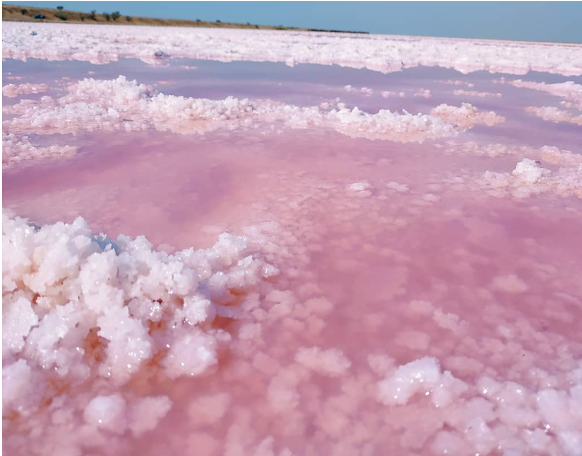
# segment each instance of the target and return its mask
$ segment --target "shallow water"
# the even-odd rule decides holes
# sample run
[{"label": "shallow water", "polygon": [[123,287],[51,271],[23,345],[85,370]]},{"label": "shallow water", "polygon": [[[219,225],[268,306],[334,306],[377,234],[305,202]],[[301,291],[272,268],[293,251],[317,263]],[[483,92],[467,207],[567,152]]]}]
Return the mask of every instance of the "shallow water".
[{"label": "shallow water", "polygon": [[[332,66],[237,62],[231,64],[175,58],[155,67],[129,58],[99,66],[84,62],[4,61],[2,77],[23,77],[13,83],[46,83],[50,88],[44,95],[63,97],[67,85],[84,78],[115,79],[120,73],[169,95],[220,100],[227,97],[267,99],[301,107],[338,103],[373,114],[382,109],[428,114],[436,105],[469,103],[481,111],[493,111],[506,119],[493,125],[478,124],[457,135],[418,142],[365,139],[371,136],[359,127],[320,125],[306,128],[259,116],[253,124],[238,123],[206,129],[189,124],[166,132],[159,123],[138,131],[88,131],[81,122],[69,135],[23,128],[5,121],[4,132],[23,135],[40,148],[54,144],[78,147],[76,154],[66,159],[50,157],[16,162],[3,170],[3,207],[41,226],[83,217],[94,233],[105,232],[109,237],[145,235],[158,250],[170,253],[191,247],[210,248],[222,232],[248,235],[258,255],[281,272],[238,295],[226,305],[239,310],[235,319],[221,317],[212,324],[231,335],[214,366],[196,377],[169,378],[153,358],[121,386],[95,374],[78,384],[61,375],[62,386],[40,405],[4,411],[4,449],[13,454],[357,455],[404,454],[579,455],[582,439],[582,341],[577,322],[582,316],[582,225],[581,126],[547,121],[524,111],[527,106],[560,106],[561,97],[496,82],[503,75],[480,72],[464,75],[452,70],[420,67],[390,74]],[[96,395],[108,396],[120,392],[129,410],[139,397],[166,396],[173,404],[153,429],[143,434],[103,426],[87,417],[88,402]],[[522,76],[522,80],[555,83],[582,79],[537,73]],[[540,161],[528,175],[513,170],[525,158]],[[495,184],[485,171],[504,173],[503,185]],[[542,146],[557,146],[562,152],[549,154]],[[460,89],[483,94],[453,94]],[[4,98],[5,107],[19,100]],[[130,423],[132,412],[119,418]],[[4,362],[21,357],[12,353]]]}]

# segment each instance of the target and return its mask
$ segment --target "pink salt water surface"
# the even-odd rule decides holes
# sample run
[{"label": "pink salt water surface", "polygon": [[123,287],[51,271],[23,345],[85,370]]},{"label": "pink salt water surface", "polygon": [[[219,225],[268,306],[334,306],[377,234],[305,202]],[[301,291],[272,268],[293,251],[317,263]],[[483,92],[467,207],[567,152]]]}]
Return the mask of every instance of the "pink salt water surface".
[{"label": "pink salt water surface", "polygon": [[[55,144],[77,148],[75,155],[56,159],[53,153],[11,162],[3,171],[4,209],[53,231],[35,232],[23,222],[4,221],[3,244],[14,250],[3,268],[3,294],[11,306],[4,327],[3,378],[13,388],[3,397],[4,449],[12,454],[359,455],[579,455],[582,447],[582,339],[576,323],[582,315],[582,201],[581,127],[545,121],[525,112],[527,106],[559,106],[561,99],[548,93],[494,82],[498,75],[418,68],[386,75],[350,69],[239,63],[225,64],[180,60],[155,69],[129,60],[102,66],[74,63],[55,63],[50,78],[9,59],[4,66],[26,78],[18,83],[47,83],[51,97],[66,97],[67,86],[54,87],[61,77],[115,80],[120,73],[145,84],[173,80],[156,88],[166,94],[220,100],[232,95],[302,107],[332,104],[316,114],[298,109],[284,119],[278,105],[257,103],[253,111],[212,111],[208,117],[187,117],[177,124],[181,109],[163,117],[124,113],[133,128],[111,119],[92,131],[63,102],[50,112],[70,121],[67,134],[56,133],[52,118],[29,117],[45,126],[25,132],[17,111],[3,124],[4,130],[41,148]],[[402,118],[344,116],[338,123],[330,112],[339,102],[375,115],[382,109],[430,115],[438,105],[472,104],[479,111],[453,111],[472,127],[443,123],[428,140],[424,123]],[[100,249],[83,251],[87,231],[52,224],[72,222],[81,215],[95,234],[146,236],[154,250],[177,255],[137,261],[150,247],[119,238],[117,256]],[[191,296],[208,298],[218,317],[203,312],[198,325],[187,311]],[[124,328],[111,329],[116,290],[124,290],[121,305],[130,309]],[[69,301],[89,308],[77,327],[58,312]],[[151,354],[131,358],[137,367],[126,365],[124,349],[151,339]],[[460,86],[447,79],[475,85],[465,90],[502,94],[501,98],[453,94]],[[223,232],[246,236],[246,250],[233,241],[213,247]],[[177,251],[191,247],[209,249],[205,259],[192,261]],[[491,125],[474,122],[479,113],[491,111],[504,119]],[[199,276],[192,291],[184,292],[180,285],[190,268]],[[14,386],[19,378],[34,379],[38,391],[23,391]],[[37,329],[30,312],[53,323]],[[582,81],[553,75],[546,82]],[[47,340],[51,331],[63,331],[62,340]],[[404,97],[383,97],[381,91],[404,92]],[[420,89],[431,91],[431,98],[412,96]],[[344,91],[347,84],[370,91]],[[114,90],[133,90],[126,85],[113,84]],[[250,267],[249,254],[263,273]],[[387,134],[401,127],[407,134]],[[153,317],[159,303],[163,317]],[[51,278],[46,267],[63,277]],[[142,321],[148,336],[138,332]],[[32,371],[21,370],[24,359]]]}]

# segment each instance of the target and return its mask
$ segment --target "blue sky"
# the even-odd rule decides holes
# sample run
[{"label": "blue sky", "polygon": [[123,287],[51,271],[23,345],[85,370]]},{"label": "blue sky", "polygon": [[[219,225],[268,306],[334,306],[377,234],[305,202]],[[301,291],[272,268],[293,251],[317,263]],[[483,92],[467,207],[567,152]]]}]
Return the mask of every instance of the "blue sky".
[{"label": "blue sky", "polygon": [[2,3],[48,7],[63,5],[66,9],[89,12],[94,9],[100,12],[120,11],[124,15],[203,20],[275,25],[330,29],[366,31],[372,33],[504,39],[539,41],[550,41],[582,43],[582,2],[170,2],[109,2],[105,1],[35,2],[22,0]]}]

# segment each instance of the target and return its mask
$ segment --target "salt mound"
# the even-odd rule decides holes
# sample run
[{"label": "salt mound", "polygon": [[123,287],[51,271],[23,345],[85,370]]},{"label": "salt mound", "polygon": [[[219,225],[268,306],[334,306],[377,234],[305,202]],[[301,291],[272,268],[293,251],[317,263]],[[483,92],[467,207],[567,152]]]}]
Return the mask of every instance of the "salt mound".
[{"label": "salt mound", "polygon": [[461,107],[451,106],[443,103],[430,111],[431,116],[438,117],[449,123],[456,125],[463,131],[470,129],[477,125],[483,125],[492,126],[505,121],[505,118],[492,111],[486,112],[478,112],[477,108],[468,103],[462,103]]},{"label": "salt mound", "polygon": [[432,357],[425,357],[401,366],[393,374],[388,376],[378,384],[380,401],[386,405],[405,405],[416,393],[422,393],[427,396],[431,395],[433,404],[437,407],[448,406],[454,398],[465,391],[467,387],[463,382],[455,378],[447,371],[442,374],[439,361]]},{"label": "salt mound", "polygon": [[[221,349],[231,337],[229,333],[213,326],[216,310],[235,302],[244,301],[245,292],[277,273],[276,269],[255,256],[248,247],[248,238],[222,233],[216,245],[206,250],[184,250],[171,255],[155,250],[144,237],[131,238],[121,235],[115,242],[103,235],[93,235],[84,220],[78,217],[72,224],[60,223],[39,228],[18,217],[12,218],[3,213],[3,281],[3,412],[17,411],[24,417],[34,414],[45,400],[55,395],[55,385],[67,390],[72,402],[71,407],[83,409],[86,423],[121,433],[126,423],[137,435],[152,428],[171,407],[166,398],[142,399],[138,402],[118,394],[119,387],[132,379],[144,364],[166,378],[202,375],[218,363]],[[153,416],[142,418],[140,410]],[[104,387],[115,395],[103,394]]]},{"label": "salt mound", "polygon": [[537,194],[552,192],[563,197],[570,196],[576,196],[582,199],[582,169],[575,155],[571,157],[567,154],[561,154],[549,147],[545,147],[540,150],[551,159],[556,158],[560,161],[565,161],[567,165],[555,172],[540,166],[540,162],[525,158],[519,162],[511,173],[502,173],[486,171],[482,178],[478,183],[492,195],[502,197],[508,193],[517,198],[525,198]]},{"label": "salt mound", "polygon": [[20,162],[41,158],[54,157],[70,157],[76,154],[78,147],[70,146],[64,146],[54,145],[47,147],[38,147],[31,144],[27,136],[20,136],[10,133],[2,133],[2,167],[6,168]]},{"label": "salt mound", "polygon": [[578,125],[582,125],[582,114],[578,115],[573,114],[570,112],[554,107],[526,107],[525,110],[526,112],[531,113],[543,119],[543,120],[550,121],[555,123],[562,122],[570,123]]},{"label": "salt mound", "polygon": [[431,115],[392,112],[384,109],[372,115],[355,108],[324,109],[319,106],[309,107],[300,107],[267,100],[238,99],[231,97],[221,100],[197,99],[162,94],[143,84],[128,80],[124,75],[112,80],[85,79],[68,86],[66,96],[56,99],[46,96],[38,100],[25,100],[4,110],[16,116],[5,122],[5,128],[12,133],[34,132],[39,134],[68,133],[76,134],[80,131],[137,131],[151,128],[179,133],[205,133],[221,128],[244,128],[257,127],[260,123],[280,124],[292,129],[319,128],[328,128],[351,137],[405,142],[420,142],[454,136],[478,124],[493,125],[505,119],[492,112],[480,112],[470,104],[464,104],[460,107],[441,105],[435,108]]}]

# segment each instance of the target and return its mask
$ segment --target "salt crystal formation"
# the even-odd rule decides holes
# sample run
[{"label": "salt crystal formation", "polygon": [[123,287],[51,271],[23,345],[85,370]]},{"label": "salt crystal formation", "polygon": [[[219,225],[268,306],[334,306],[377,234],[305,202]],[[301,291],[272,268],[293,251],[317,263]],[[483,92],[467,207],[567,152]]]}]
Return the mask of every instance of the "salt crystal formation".
[{"label": "salt crystal formation", "polygon": [[26,94],[33,94],[45,92],[48,90],[48,86],[45,84],[34,84],[26,83],[17,85],[13,84],[9,84],[2,87],[2,95],[11,98]]},{"label": "salt crystal formation", "polygon": [[6,23],[2,33],[5,74],[3,93],[3,450],[14,456],[144,455],[229,456],[409,455],[580,456],[582,445],[582,341],[578,323],[582,315],[582,133],[580,129],[582,53],[579,45],[247,30]]},{"label": "salt crystal formation", "polygon": [[[3,28],[3,58],[23,59],[34,58],[53,60],[82,60],[97,64],[111,62],[123,57],[139,58],[148,63],[158,64],[165,59],[159,56],[185,57],[223,61],[283,62],[289,65],[312,63],[362,68],[388,73],[418,66],[437,66],[455,69],[463,73],[483,70],[521,75],[533,70],[572,76],[582,75],[582,58],[574,45],[562,44],[511,42],[419,37],[367,35],[354,39],[354,35],[279,31],[261,31],[226,29],[192,29],[157,27],[141,27],[138,35],[131,27],[60,24],[30,24],[11,22]],[[269,49],[265,49],[265,41],[270,43]]]},{"label": "salt crystal formation", "polygon": [[154,93],[151,88],[120,76],[114,80],[99,81],[92,79],[85,79],[68,87],[68,94],[56,100],[46,96],[37,101],[25,100],[5,108],[5,112],[15,116],[4,123],[5,129],[12,133],[38,132],[42,134],[65,133],[75,134],[84,130],[140,131],[153,127],[158,130],[180,133],[207,133],[220,128],[251,127],[260,122],[281,123],[291,128],[302,129],[318,127],[333,129],[348,136],[407,142],[417,142],[457,135],[459,131],[465,131],[479,124],[492,126],[505,120],[491,111],[482,113],[472,105],[464,102],[461,107],[440,105],[432,110],[431,115],[400,113],[382,110],[375,114],[366,113],[356,107],[350,110],[346,108],[323,110],[319,107],[301,107],[264,100],[252,101],[230,97],[223,100],[195,99]]},{"label": "salt crystal formation", "polygon": [[126,400],[121,394],[99,395],[103,388],[100,378],[107,379],[111,389],[129,383],[146,366],[171,379],[202,375],[218,363],[220,347],[230,340],[230,334],[212,326],[221,306],[227,306],[235,300],[231,290],[245,290],[278,273],[276,269],[249,254],[245,238],[223,234],[215,245],[207,250],[185,250],[172,255],[155,251],[146,239],[121,236],[115,242],[101,235],[95,237],[81,217],[69,225],[61,223],[40,228],[30,225],[24,220],[3,215],[3,403],[4,413],[17,413],[21,418],[34,417],[59,390],[66,390],[87,424],[119,434],[125,433],[126,425],[136,435],[155,428],[157,423],[172,407],[168,398],[140,397],[130,394],[134,409],[127,411]]},{"label": "salt crystal formation", "polygon": [[2,133],[2,164],[3,168],[8,167],[21,162],[40,158],[53,157],[72,157],[76,152],[78,147],[70,146],[62,146],[54,145],[47,147],[40,147],[32,145],[27,136],[20,136],[10,133]]}]

